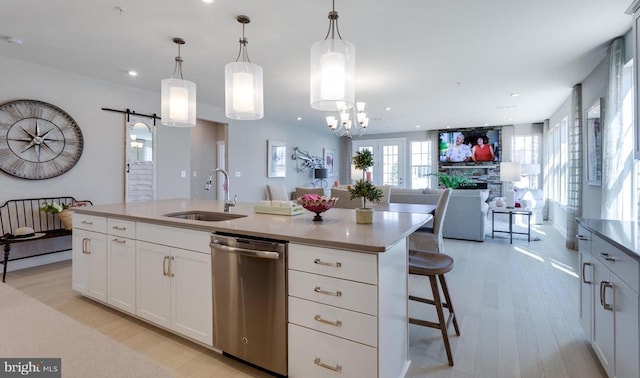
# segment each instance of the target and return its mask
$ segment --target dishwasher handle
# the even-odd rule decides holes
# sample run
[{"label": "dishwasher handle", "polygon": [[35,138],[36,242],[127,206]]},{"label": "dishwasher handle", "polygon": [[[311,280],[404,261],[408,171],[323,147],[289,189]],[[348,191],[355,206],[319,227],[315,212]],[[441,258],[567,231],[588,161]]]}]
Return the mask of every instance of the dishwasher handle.
[{"label": "dishwasher handle", "polygon": [[251,257],[270,259],[280,259],[280,253],[271,251],[265,251],[235,247],[228,246],[221,243],[217,240],[214,240],[209,244],[212,249],[218,250],[229,253],[234,253]]}]

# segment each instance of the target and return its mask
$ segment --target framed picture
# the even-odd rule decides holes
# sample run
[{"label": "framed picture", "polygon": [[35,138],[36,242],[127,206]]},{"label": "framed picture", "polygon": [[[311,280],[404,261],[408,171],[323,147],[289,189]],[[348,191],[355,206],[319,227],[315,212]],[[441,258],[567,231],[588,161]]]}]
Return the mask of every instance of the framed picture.
[{"label": "framed picture", "polygon": [[268,140],[267,151],[267,177],[286,177],[286,143],[278,141]]},{"label": "framed picture", "polygon": [[324,168],[326,168],[328,177],[334,177],[336,174],[335,167],[334,162],[335,164],[335,151],[332,149],[324,148],[323,151],[323,156]]},{"label": "framed picture", "polygon": [[601,186],[602,174],[602,131],[603,109],[603,99],[601,98],[586,111],[587,149],[587,184],[595,186]]}]

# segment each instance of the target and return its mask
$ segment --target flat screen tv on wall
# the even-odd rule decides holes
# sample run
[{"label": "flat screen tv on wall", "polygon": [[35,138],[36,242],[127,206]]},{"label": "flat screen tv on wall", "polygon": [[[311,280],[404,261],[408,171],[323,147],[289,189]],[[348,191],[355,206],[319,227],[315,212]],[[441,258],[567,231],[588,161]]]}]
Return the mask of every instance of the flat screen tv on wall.
[{"label": "flat screen tv on wall", "polygon": [[471,163],[477,162],[494,164],[501,161],[500,153],[501,129],[462,129],[464,130],[444,131],[439,131],[439,162],[448,164]]}]

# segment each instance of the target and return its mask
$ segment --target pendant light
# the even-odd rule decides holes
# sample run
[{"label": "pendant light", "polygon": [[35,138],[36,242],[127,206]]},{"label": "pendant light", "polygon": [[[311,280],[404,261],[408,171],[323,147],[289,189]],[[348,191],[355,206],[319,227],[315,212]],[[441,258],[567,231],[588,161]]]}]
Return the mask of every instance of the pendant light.
[{"label": "pendant light", "polygon": [[239,40],[240,46],[239,52],[235,62],[229,63],[225,66],[225,114],[227,118],[239,120],[253,120],[262,119],[264,115],[263,98],[263,71],[261,66],[251,63],[247,51],[247,40],[244,33],[245,25],[250,22],[250,18],[244,15],[240,15],[235,19],[242,24],[242,38]]},{"label": "pendant light", "polygon": [[196,83],[183,79],[182,66],[183,60],[180,55],[180,46],[186,43],[182,38],[173,38],[173,42],[178,45],[178,55],[175,59],[175,65],[173,74],[170,78],[161,80],[161,124],[174,127],[194,127],[196,124]]},{"label": "pendant light", "polygon": [[341,37],[338,26],[338,14],[335,10],[335,0],[333,0],[333,9],[328,13],[329,22],[329,29],[323,41],[316,42],[311,48],[310,83],[310,106],[314,109],[324,111],[337,111],[352,109],[355,104],[355,91],[354,87],[355,73],[355,46]]}]

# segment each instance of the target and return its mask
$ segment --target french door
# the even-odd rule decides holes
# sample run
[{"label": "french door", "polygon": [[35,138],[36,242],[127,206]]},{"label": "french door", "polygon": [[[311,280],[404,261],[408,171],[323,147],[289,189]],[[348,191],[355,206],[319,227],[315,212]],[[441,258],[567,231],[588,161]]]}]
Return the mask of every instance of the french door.
[{"label": "french door", "polygon": [[[352,149],[354,156],[357,151],[365,150],[369,150],[373,153],[374,165],[370,171],[370,180],[376,185],[386,185],[398,187],[404,187],[406,182],[405,177],[405,158],[406,154],[405,139],[380,139],[378,140],[356,140],[352,141]],[[351,180],[357,180],[363,178],[358,176],[354,177],[353,169]]]}]

